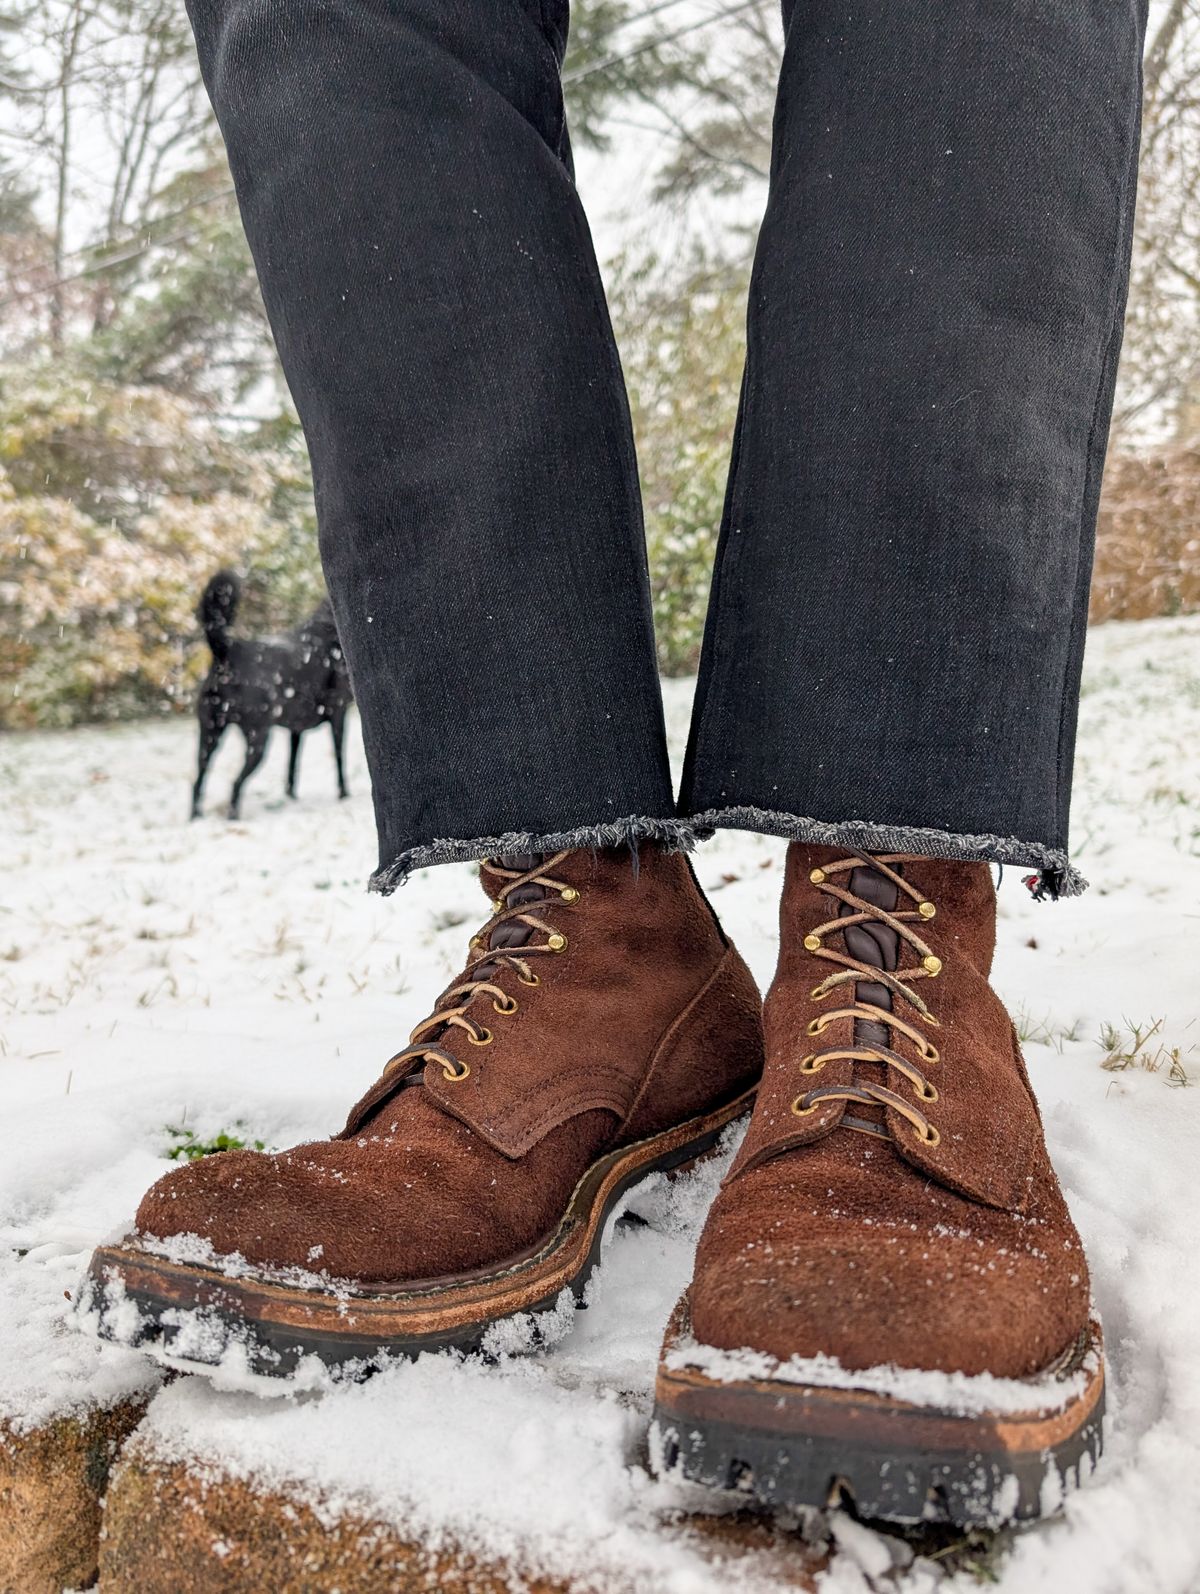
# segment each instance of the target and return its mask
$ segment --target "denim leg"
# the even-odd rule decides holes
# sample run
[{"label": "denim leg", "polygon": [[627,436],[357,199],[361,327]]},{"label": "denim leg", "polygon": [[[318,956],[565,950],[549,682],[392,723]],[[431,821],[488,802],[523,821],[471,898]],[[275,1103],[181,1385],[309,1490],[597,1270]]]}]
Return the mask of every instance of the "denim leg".
[{"label": "denim leg", "polygon": [[390,891],[411,868],[440,860],[654,837],[686,845],[691,830],[675,818],[658,685],[638,485],[626,396],[590,237],[571,174],[559,76],[567,9],[555,0],[188,0],[204,74],[225,138],[271,324],[312,456],[323,563],[361,714],[381,844],[377,888]]},{"label": "denim leg", "polygon": [[751,286],[747,368],[680,810],[702,831],[724,825],[841,844],[1033,865],[1054,893],[1083,889],[1066,853],[1070,779],[1096,508],[1124,310],[1136,172],[1144,0],[806,0],[788,6],[770,189]]}]

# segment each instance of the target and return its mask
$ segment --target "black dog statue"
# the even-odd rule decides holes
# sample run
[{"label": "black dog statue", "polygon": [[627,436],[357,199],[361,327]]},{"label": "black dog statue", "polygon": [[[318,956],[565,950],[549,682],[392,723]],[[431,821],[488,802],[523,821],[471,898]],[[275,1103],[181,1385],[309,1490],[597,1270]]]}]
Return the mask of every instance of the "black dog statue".
[{"label": "black dog statue", "polygon": [[242,583],[234,572],[222,569],[208,582],[196,611],[212,654],[212,664],[202,686],[196,709],[200,725],[198,771],[192,794],[192,819],[199,817],[206,771],[227,726],[240,726],[246,743],[246,759],[233,787],[228,813],[231,820],[239,817],[242,788],[264,759],[271,730],[278,725],[290,731],[291,742],[286,794],[294,799],[302,735],[324,722],[330,725],[334,745],[340,798],[348,796],[343,763],[344,729],[352,691],[329,600],[325,599],[309,618],[283,638],[236,640],[229,635],[238,607]]}]

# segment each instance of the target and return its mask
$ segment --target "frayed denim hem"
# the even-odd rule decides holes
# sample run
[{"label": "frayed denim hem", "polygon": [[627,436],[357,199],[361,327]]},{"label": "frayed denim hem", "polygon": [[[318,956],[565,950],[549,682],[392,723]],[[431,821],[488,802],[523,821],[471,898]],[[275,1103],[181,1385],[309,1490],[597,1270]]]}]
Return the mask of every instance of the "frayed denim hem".
[{"label": "frayed denim hem", "polygon": [[1088,882],[1070,863],[1066,852],[1037,843],[991,835],[964,834],[917,827],[876,824],[862,820],[822,821],[754,807],[734,807],[710,810],[688,817],[698,839],[705,839],[718,829],[727,828],[753,831],[817,845],[847,846],[869,852],[904,852],[934,858],[985,862],[1037,869],[1037,878],[1032,893],[1040,899],[1078,896],[1087,889]]},{"label": "frayed denim hem", "polygon": [[439,864],[479,860],[504,855],[546,854],[579,849],[608,849],[628,844],[636,859],[637,844],[646,840],[658,843],[668,851],[691,851],[697,839],[694,824],[684,819],[630,816],[616,821],[554,833],[514,832],[468,840],[438,839],[429,844],[404,851],[391,863],[381,867],[370,877],[369,890],[385,895],[393,893],[414,871]]}]

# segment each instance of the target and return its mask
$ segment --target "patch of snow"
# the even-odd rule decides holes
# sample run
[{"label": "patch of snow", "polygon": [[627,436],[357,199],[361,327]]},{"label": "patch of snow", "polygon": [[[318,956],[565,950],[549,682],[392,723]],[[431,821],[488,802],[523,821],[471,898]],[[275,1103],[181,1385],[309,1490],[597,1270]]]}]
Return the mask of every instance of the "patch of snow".
[{"label": "patch of snow", "polygon": [[898,1558],[893,1554],[892,1544],[902,1545],[904,1541],[892,1540],[874,1532],[841,1510],[836,1510],[829,1513],[830,1532],[839,1549],[846,1553],[868,1580],[877,1580],[892,1572]]},{"label": "patch of snow", "polygon": [[[69,1303],[93,1245],[124,1233],[144,1189],[168,1167],[174,1130],[235,1133],[279,1147],[332,1132],[460,964],[466,939],[486,908],[470,867],[425,871],[387,901],[362,893],[375,848],[362,746],[350,738],[351,800],[340,804],[325,738],[309,739],[298,804],[283,800],[287,745],[281,740],[246,793],[242,823],[216,818],[241,755],[230,737],[209,779],[211,818],[187,824],[193,729],[178,722],[1,739],[0,1088],[5,1135],[0,1178],[0,1418],[27,1426],[153,1385],[158,1375],[143,1356],[66,1331]],[[996,982],[1018,1018],[1052,1153],[1086,1242],[1109,1361],[1107,1454],[1054,1522],[1020,1535],[997,1571],[1006,1594],[1195,1594],[1200,1578],[1200,1314],[1198,1137],[1200,1088],[1171,1088],[1168,1067],[1105,1072],[1100,1027],[1163,1022],[1157,1038],[1200,1085],[1196,936],[1200,906],[1200,620],[1105,626],[1091,635],[1082,706],[1073,856],[1094,887],[1076,903],[1034,905],[1010,870],[1002,886]],[[724,1594],[729,1573],[707,1561],[679,1515],[738,1503],[649,1475],[644,1452],[659,1339],[690,1270],[696,1236],[732,1141],[718,1161],[672,1182],[658,1176],[633,1193],[596,1274],[583,1312],[561,1312],[562,1339],[538,1352],[518,1334],[489,1361],[446,1354],[388,1368],[362,1385],[333,1387],[315,1363],[266,1403],[234,1344],[223,1349],[219,1383],[183,1378],[154,1396],[146,1442],[283,1488],[333,1516],[351,1504],[395,1525],[428,1528],[479,1552],[572,1570],[592,1588],[624,1571],[650,1594]],[[697,852],[697,872],[762,985],[772,974],[782,843],[726,832]],[[834,1518],[823,1525],[835,1548],[825,1594],[885,1586],[909,1594],[956,1586],[932,1561],[905,1562],[904,1541]],[[666,711],[675,752],[685,736],[691,683],[667,682]],[[765,1558],[743,1586],[779,1587]]]},{"label": "patch of snow", "polygon": [[548,1349],[566,1339],[573,1329],[577,1307],[572,1291],[564,1286],[552,1307],[536,1313],[524,1312],[492,1324],[484,1336],[482,1351],[487,1358],[498,1358],[522,1355],[541,1349]]},{"label": "patch of snow", "polygon": [[0,1251],[0,1336],[4,1351],[0,1363],[0,1423],[20,1435],[63,1416],[84,1416],[90,1409],[111,1407],[125,1398],[152,1394],[162,1381],[158,1370],[139,1353],[83,1337],[69,1318],[68,1294],[75,1295],[81,1272],[94,1245],[112,1237],[100,1231],[40,1229],[39,1243],[28,1248],[10,1243]]},{"label": "patch of snow", "polygon": [[149,1235],[139,1237],[138,1244],[146,1252],[174,1263],[196,1265],[212,1270],[232,1279],[255,1277],[293,1288],[312,1291],[341,1300],[349,1300],[360,1288],[354,1281],[338,1279],[327,1273],[316,1272],[296,1266],[270,1268],[253,1266],[239,1253],[218,1253],[207,1238],[196,1234],[179,1234],[162,1239]]}]

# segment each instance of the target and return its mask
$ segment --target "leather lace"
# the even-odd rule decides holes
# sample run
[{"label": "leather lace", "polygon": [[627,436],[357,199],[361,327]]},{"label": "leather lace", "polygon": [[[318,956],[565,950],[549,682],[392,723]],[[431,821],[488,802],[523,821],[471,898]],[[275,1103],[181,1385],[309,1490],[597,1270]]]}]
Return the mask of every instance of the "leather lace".
[{"label": "leather lace", "polygon": [[[922,1103],[936,1102],[939,1093],[924,1071],[938,1063],[941,1055],[919,1026],[891,1010],[861,998],[856,983],[863,980],[880,984],[911,1009],[924,1026],[941,1026],[915,986],[940,974],[942,963],[913,925],[933,919],[937,907],[890,865],[913,861],[904,853],[879,856],[859,853],[812,870],[810,879],[820,892],[846,909],[809,932],[803,944],[811,954],[836,966],[812,991],[812,999],[820,1003],[836,991],[853,984],[852,1001],[822,1013],[808,1025],[808,1033],[815,1038],[837,1020],[854,1021],[853,1044],[817,1050],[802,1059],[801,1072],[815,1076],[834,1060],[889,1065],[905,1077]],[[941,1136],[926,1114],[901,1095],[876,1081],[855,1079],[851,1084],[814,1086],[795,1098],[790,1109],[799,1117],[816,1111],[824,1101],[837,1100],[870,1107],[890,1108],[904,1117],[928,1146],[936,1145]],[[919,963],[892,972],[852,956],[840,932],[870,922],[887,927],[918,955]],[[865,900],[832,878],[866,866],[891,882],[913,906],[889,910]],[[911,1062],[894,1046],[860,1038],[860,1023],[884,1027],[916,1047],[920,1066]],[[886,1127],[857,1117],[844,1119],[845,1126],[884,1138],[893,1138]],[[839,935],[841,946],[826,945],[826,936]]]},{"label": "leather lace", "polygon": [[[536,987],[541,981],[531,964],[539,958],[563,952],[568,938],[534,911],[553,895],[568,903],[578,900],[579,892],[567,882],[555,879],[552,871],[570,852],[564,850],[524,871],[505,867],[499,859],[486,860],[486,868],[505,882],[503,893],[493,904],[494,913],[469,943],[476,955],[469,960],[462,980],[440,996],[433,1012],[411,1031],[409,1044],[392,1058],[384,1069],[382,1080],[411,1071],[417,1062],[439,1062],[446,1080],[456,1083],[469,1077],[472,1067],[443,1046],[429,1042],[458,1029],[472,1046],[486,1046],[493,1038],[492,1031],[470,1010],[479,997],[491,997],[493,1012],[504,1017],[516,1013],[520,1003],[498,983],[501,974],[512,971],[523,986]],[[530,932],[514,945],[492,944],[497,931],[508,924]],[[535,900],[520,900],[521,891],[534,886],[543,894]],[[537,932],[546,935],[544,942],[531,939]]]}]

